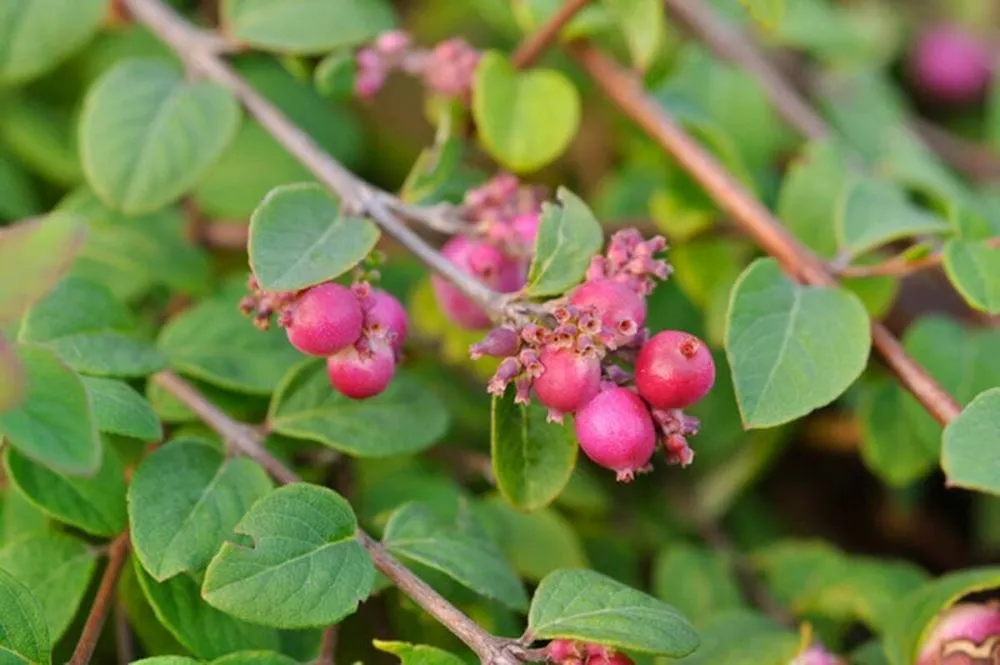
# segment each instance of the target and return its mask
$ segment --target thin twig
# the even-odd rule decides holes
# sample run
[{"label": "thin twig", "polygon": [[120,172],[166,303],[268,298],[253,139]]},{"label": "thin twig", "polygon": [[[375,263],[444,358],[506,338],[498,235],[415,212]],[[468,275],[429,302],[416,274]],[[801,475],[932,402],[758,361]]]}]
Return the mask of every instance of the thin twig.
[{"label": "thin twig", "polygon": [[130,544],[127,532],[115,538],[110,547],[107,566],[102,576],[96,596],[78,642],[68,665],[87,665],[90,661],[108,614],[114,605],[115,589],[129,551]]},{"label": "thin twig", "polygon": [[326,628],[323,632],[322,645],[321,643],[320,655],[317,661],[317,665],[335,665],[335,655],[339,632],[339,624],[335,624]]},{"label": "thin twig", "polygon": [[[522,650],[508,640],[494,636],[488,633],[388,553],[381,544],[359,528],[357,535],[359,542],[366,548],[376,567],[402,591],[465,643],[486,663],[497,665],[515,665]],[[208,425],[220,435],[228,446],[235,452],[255,460],[282,484],[302,482],[301,478],[264,448],[260,435],[253,427],[235,421],[213,404],[185,380],[168,370],[155,374],[152,379],[192,410]]]},{"label": "thin twig", "polygon": [[115,605],[114,611],[116,651],[120,665],[128,665],[135,661],[135,647],[132,632],[125,609],[122,603],[118,601]]},{"label": "thin twig", "polygon": [[[392,195],[358,178],[321,148],[313,139],[290,121],[275,105],[259,94],[229,65],[219,57],[218,37],[194,27],[160,0],[124,0],[134,17],[162,40],[190,68],[232,92],[264,128],[333,192],[338,195],[346,207],[368,216],[427,265],[452,282],[467,295],[492,313],[504,312],[511,298],[493,291],[477,279],[465,273],[429,245],[403,221],[398,211],[405,210],[410,218],[418,221],[422,214],[419,209],[404,204]],[[436,207],[429,216],[435,219],[441,214]]]},{"label": "thin twig", "polygon": [[582,9],[588,4],[590,0],[566,0],[549,20],[520,44],[511,57],[511,61],[515,68],[524,69],[536,62],[557,37],[562,28]]},{"label": "thin twig", "polygon": [[[939,266],[944,260],[943,252],[937,251],[925,256],[911,260],[904,255],[898,255],[881,262],[869,265],[851,265],[842,267],[834,271],[840,276],[853,278],[879,276],[891,276],[902,277],[918,271]],[[984,240],[985,245],[992,248],[1000,248],[1000,236]]]},{"label": "thin twig", "polygon": [[[672,117],[646,95],[639,81],[612,61],[594,49],[582,44],[570,49],[577,60],[617,106],[683,167],[713,199],[761,248],[779,261],[789,275],[809,284],[821,286],[835,286],[836,281],[819,258],[800,243],[774,216],[769,210],[726,171],[724,167],[681,128]],[[897,339],[881,324],[872,322],[872,336],[874,345],[905,387],[912,392],[928,412],[942,424],[946,424],[960,413],[960,406],[929,374],[906,353]]]}]

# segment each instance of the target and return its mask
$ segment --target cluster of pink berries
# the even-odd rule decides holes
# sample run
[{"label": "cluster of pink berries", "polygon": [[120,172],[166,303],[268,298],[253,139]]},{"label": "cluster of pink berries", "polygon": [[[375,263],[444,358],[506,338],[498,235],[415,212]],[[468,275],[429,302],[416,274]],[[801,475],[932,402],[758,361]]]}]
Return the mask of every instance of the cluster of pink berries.
[{"label": "cluster of pink berries", "polygon": [[960,603],[943,611],[936,620],[928,636],[922,644],[916,665],[958,665],[991,664],[1000,663],[1000,606],[996,603],[979,604],[975,603]]},{"label": "cluster of pink berries", "polygon": [[252,294],[245,297],[239,305],[245,314],[252,315],[257,327],[268,328],[272,314],[277,314],[278,323],[284,328],[291,344],[302,353],[327,359],[327,371],[332,387],[351,399],[365,399],[381,393],[392,381],[408,330],[407,314],[401,303],[389,293],[373,288],[366,281],[356,281],[350,288],[336,283],[324,283],[293,293],[268,293],[261,290],[255,278],[251,277],[249,283]]},{"label": "cluster of pink berries", "polygon": [[565,665],[634,665],[634,661],[626,655],[603,645],[561,639],[557,639],[550,642],[545,649],[545,653],[549,662]]},{"label": "cluster of pink berries", "polygon": [[369,46],[361,49],[355,54],[355,94],[362,99],[370,99],[381,89],[391,72],[397,70],[420,77],[429,89],[448,96],[467,99],[481,54],[460,38],[454,38],[443,41],[430,50],[414,48],[410,36],[405,32],[396,30],[383,33]]}]

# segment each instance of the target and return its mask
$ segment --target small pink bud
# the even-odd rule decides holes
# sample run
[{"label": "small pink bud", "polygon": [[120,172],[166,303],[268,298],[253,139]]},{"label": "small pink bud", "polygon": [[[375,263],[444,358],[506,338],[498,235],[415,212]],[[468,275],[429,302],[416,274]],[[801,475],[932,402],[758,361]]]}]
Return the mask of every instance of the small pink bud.
[{"label": "small pink bud", "polygon": [[715,377],[714,361],[706,345],[696,337],[682,331],[663,331],[654,336],[644,344],[639,352],[635,365],[636,385],[640,395],[656,409],[677,409],[686,407],[698,401],[708,393],[714,383]]},{"label": "small pink bud", "polygon": [[939,614],[928,636],[921,647],[917,665],[962,665],[966,663],[994,663],[1000,655],[1000,606],[993,604],[959,603],[945,610]]},{"label": "small pink bud", "polygon": [[389,56],[394,56],[400,54],[408,48],[411,42],[409,35],[405,31],[399,30],[395,30],[381,33],[375,41],[375,48],[380,52]]},{"label": "small pink bud", "polygon": [[593,461],[601,466],[616,471],[618,480],[624,482],[631,481],[636,473],[645,471],[656,448],[656,436],[653,422],[646,404],[634,393],[624,388],[615,386],[601,392],[576,413],[575,426],[577,438],[584,453]]},{"label": "small pink bud", "polygon": [[992,78],[993,58],[988,48],[973,37],[955,26],[942,25],[927,30],[918,39],[911,55],[909,66],[916,85],[927,95],[936,101],[958,105],[974,103],[983,95]]},{"label": "small pink bud", "polygon": [[503,395],[508,384],[520,374],[522,368],[517,359],[509,356],[502,361],[493,376],[488,383],[487,389],[490,394],[498,397]]},{"label": "small pink bud", "polygon": [[612,331],[619,345],[630,342],[646,321],[646,304],[643,298],[627,287],[617,282],[609,280],[586,281],[574,291],[571,297],[572,304],[582,308],[593,308],[599,315],[604,326]]},{"label": "small pink bud", "polygon": [[402,350],[408,333],[408,318],[405,308],[394,296],[381,289],[375,289],[370,292],[370,308],[365,311],[365,325],[376,333],[385,332],[391,337],[393,349],[398,353]]},{"label": "small pink bud", "polygon": [[520,345],[520,337],[518,332],[508,327],[500,327],[490,330],[483,340],[470,346],[470,357],[475,360],[485,356],[501,358],[513,355],[517,352]]},{"label": "small pink bud", "polygon": [[612,652],[604,655],[593,656],[587,660],[587,665],[634,665],[632,659],[620,652]]},{"label": "small pink bud", "polygon": [[534,247],[540,224],[540,215],[536,213],[520,215],[512,220],[511,224],[520,241],[527,247],[532,248]]},{"label": "small pink bud", "polygon": [[571,658],[579,658],[581,654],[578,644],[572,640],[556,639],[549,643],[546,647],[545,651],[549,660],[558,663],[562,663]]},{"label": "small pink bud", "polygon": [[320,357],[328,356],[356,342],[361,334],[363,322],[362,310],[357,298],[351,289],[335,283],[326,283],[307,289],[295,300],[282,320],[290,343],[301,352]]},{"label": "small pink bud", "polygon": [[376,340],[364,350],[351,346],[346,348],[327,359],[327,371],[332,386],[347,397],[359,400],[381,394],[390,383],[395,372],[395,357],[391,346],[383,340]]},{"label": "small pink bud", "polygon": [[583,407],[599,393],[601,371],[600,362],[597,358],[580,355],[571,349],[546,349],[542,352],[540,360],[544,370],[534,382],[535,393],[542,404],[550,409],[564,413],[572,413]]}]

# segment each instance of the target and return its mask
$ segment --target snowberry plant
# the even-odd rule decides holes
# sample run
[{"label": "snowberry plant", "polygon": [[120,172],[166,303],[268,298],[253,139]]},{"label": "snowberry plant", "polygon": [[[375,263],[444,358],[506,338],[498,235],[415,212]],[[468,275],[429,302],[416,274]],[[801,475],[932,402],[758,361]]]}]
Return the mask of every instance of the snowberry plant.
[{"label": "snowberry plant", "polygon": [[3,0],[0,4],[0,644],[3,662],[276,665],[349,663],[622,665],[751,663],[763,665],[944,665],[999,662],[1000,455],[1000,196],[1000,107],[993,3],[802,0],[504,0],[393,2],[386,0]]}]

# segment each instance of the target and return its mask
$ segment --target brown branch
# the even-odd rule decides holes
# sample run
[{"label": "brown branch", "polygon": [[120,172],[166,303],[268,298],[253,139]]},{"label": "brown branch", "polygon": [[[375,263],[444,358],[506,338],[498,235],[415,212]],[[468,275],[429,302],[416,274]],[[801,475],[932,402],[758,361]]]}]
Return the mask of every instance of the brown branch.
[{"label": "brown branch", "polygon": [[554,14],[535,32],[528,37],[520,44],[511,57],[511,61],[515,68],[522,69],[530,66],[536,62],[558,36],[563,27],[582,9],[588,4],[590,0],[566,0]]},{"label": "brown branch", "polygon": [[126,612],[121,602],[115,604],[114,614],[116,651],[120,665],[128,665],[135,661],[135,647],[132,632]]},{"label": "brown branch", "polygon": [[291,122],[280,110],[243,80],[235,70],[220,57],[219,36],[197,29],[160,0],[123,0],[136,20],[152,31],[192,70],[225,88],[236,96],[255,119],[285,148],[315,175],[318,180],[339,196],[345,206],[369,217],[427,265],[448,279],[473,300],[495,314],[505,311],[512,298],[493,291],[477,279],[465,273],[435,250],[404,222],[404,217],[424,222],[429,226],[438,225],[441,208],[437,206],[425,210],[406,205],[394,196],[358,178],[326,152],[307,134]]},{"label": "brown branch", "polygon": [[[761,202],[725,170],[723,166],[683,130],[671,116],[645,94],[639,81],[612,61],[587,45],[578,45],[570,50],[578,61],[618,107],[686,170],[712,198],[761,248],[780,262],[788,274],[806,283],[821,286],[835,286],[836,281],[819,258],[800,243]],[[906,354],[898,340],[881,324],[873,322],[872,336],[875,347],[903,384],[940,423],[946,424],[960,413],[960,407],[922,367]]]},{"label": "brown branch", "polygon": [[[834,271],[840,276],[856,278],[861,277],[884,276],[902,277],[918,271],[939,266],[943,261],[943,254],[940,250],[925,256],[914,259],[909,259],[904,255],[895,256],[879,263],[868,265],[853,265],[840,268]],[[1000,236],[983,241],[986,245],[992,248],[1000,248]]]},{"label": "brown branch", "polygon": [[320,655],[317,661],[317,665],[335,665],[335,654],[337,645],[339,630],[339,623],[326,628],[323,633]]},{"label": "brown branch", "polygon": [[128,533],[126,532],[115,539],[110,546],[107,566],[104,572],[93,604],[76,647],[68,665],[87,665],[92,657],[107,616],[114,604],[115,589],[129,551],[130,545]]},{"label": "brown branch", "polygon": [[[357,538],[368,552],[375,566],[401,590],[472,649],[484,663],[499,665],[515,665],[524,651],[511,641],[489,634],[386,551],[382,544],[359,528]],[[232,451],[255,460],[282,484],[302,482],[301,478],[264,448],[260,433],[251,426],[237,422],[223,412],[180,376],[168,371],[155,374],[153,380],[192,410],[208,425],[219,434]]]}]

